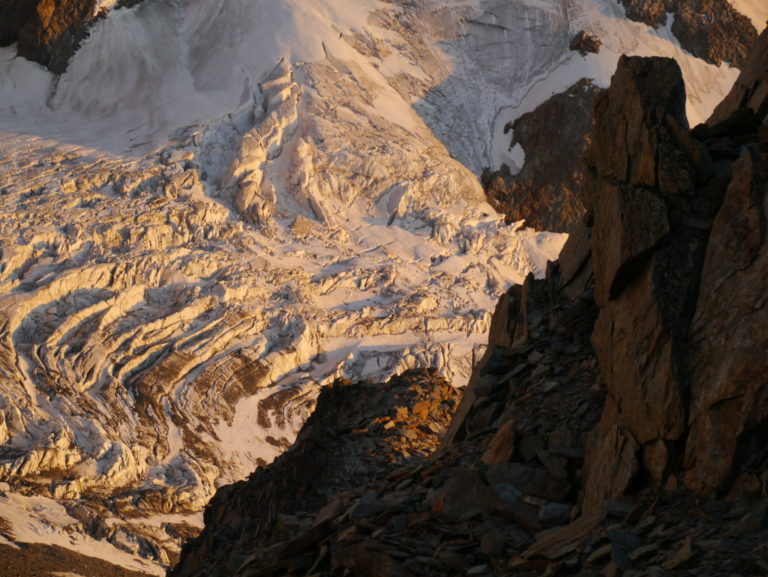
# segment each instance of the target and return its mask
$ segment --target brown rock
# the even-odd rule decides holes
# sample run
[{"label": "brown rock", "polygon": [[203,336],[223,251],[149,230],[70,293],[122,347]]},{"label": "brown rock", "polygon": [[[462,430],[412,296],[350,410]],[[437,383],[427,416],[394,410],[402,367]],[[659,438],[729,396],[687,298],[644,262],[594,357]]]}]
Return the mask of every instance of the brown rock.
[{"label": "brown rock", "polygon": [[726,483],[752,460],[757,464],[768,451],[764,448],[768,421],[768,391],[764,385],[768,367],[765,352],[768,348],[768,310],[764,288],[768,285],[768,248],[765,237],[766,225],[765,181],[760,179],[757,168],[765,165],[767,156],[745,154],[733,167],[734,176],[712,230],[702,277],[702,288],[692,329],[690,349],[690,370],[692,402],[690,417],[691,431],[686,449],[687,484],[696,490],[710,492],[719,489],[728,490]]},{"label": "brown rock", "polygon": [[737,67],[741,66],[757,35],[755,28],[747,17],[740,13],[726,0],[619,0],[625,6],[627,17],[632,20],[645,23],[655,28],[665,25],[667,21],[667,14],[672,12],[673,18],[672,31],[684,49],[712,64],[727,62]]},{"label": "brown rock", "polygon": [[38,0],[35,11],[18,32],[18,54],[43,65],[53,72],[64,73],[69,60],[87,34],[87,23],[93,19],[97,0]]},{"label": "brown rock", "polygon": [[684,371],[686,339],[700,274],[704,239],[686,224],[685,214],[707,215],[708,205],[700,199],[695,186],[708,178],[709,164],[707,153],[685,130],[687,123],[682,107],[685,97],[680,71],[674,60],[653,58],[621,58],[609,90],[597,102],[594,146],[588,152],[590,176],[586,183],[593,219],[592,248],[595,282],[595,300],[601,309],[592,335],[608,397],[599,428],[595,430],[585,462],[585,510],[595,509],[605,498],[622,494],[640,468],[640,452],[643,448],[642,464],[656,487],[662,484],[674,454],[666,446],[676,444],[685,432],[687,377]]},{"label": "brown rock", "polygon": [[582,497],[582,510],[587,513],[601,510],[606,500],[624,493],[639,470],[639,465],[636,457],[639,447],[633,437],[613,423],[617,419],[607,410],[603,417],[605,423],[601,422],[592,433],[587,449],[588,458],[585,462],[584,475],[584,493]]},{"label": "brown rock", "polygon": [[754,47],[744,65],[741,73],[728,95],[717,107],[708,121],[706,125],[713,127],[726,121],[742,108],[750,109],[757,115],[756,119],[758,123],[762,121],[768,112],[768,69],[765,65],[768,60],[768,30],[764,30],[756,42]]},{"label": "brown rock", "polygon": [[737,67],[742,66],[757,37],[757,32],[749,19],[738,11],[726,0],[678,0],[672,30],[682,46],[696,56],[716,65],[726,62]]},{"label": "brown rock", "polygon": [[595,222],[593,229],[593,245],[601,247],[593,256],[593,264],[595,271],[595,298],[598,306],[602,306],[619,295],[628,281],[637,276],[647,262],[652,251],[670,230],[668,221],[666,204],[656,195],[644,188],[626,186],[620,187],[602,180],[598,185],[594,200]]},{"label": "brown rock", "polygon": [[574,36],[568,48],[573,51],[578,51],[583,56],[589,53],[598,53],[602,42],[594,35],[589,34],[585,31],[581,30]]},{"label": "brown rock", "polygon": [[584,516],[566,526],[552,529],[543,532],[537,536],[537,541],[524,552],[523,557],[528,558],[542,557],[552,560],[558,560],[581,547],[604,518],[604,513],[596,512]]},{"label": "brown rock", "polygon": [[588,142],[588,136],[592,129],[592,105],[600,89],[584,78],[563,93],[557,94],[531,112],[521,116],[508,128],[513,130],[512,147],[519,144],[525,151],[525,162],[519,173],[512,175],[507,168],[484,177],[486,192],[490,203],[505,216],[507,222],[524,219],[528,226],[541,230],[567,231],[582,219],[585,211],[581,190],[583,175],[581,158]]},{"label": "brown rock", "polygon": [[347,570],[352,574],[361,577],[379,577],[383,575],[395,577],[413,577],[413,573],[405,568],[400,562],[385,553],[377,542],[366,541],[354,545],[343,547],[336,547],[333,552],[333,556],[336,568]]},{"label": "brown rock", "polygon": [[507,421],[497,432],[491,440],[486,451],[483,453],[481,461],[489,465],[509,461],[514,453],[514,447],[516,435],[514,421]]},{"label": "brown rock", "polygon": [[645,23],[656,28],[666,23],[666,16],[668,9],[669,0],[620,0],[626,10],[627,17],[632,20]]}]

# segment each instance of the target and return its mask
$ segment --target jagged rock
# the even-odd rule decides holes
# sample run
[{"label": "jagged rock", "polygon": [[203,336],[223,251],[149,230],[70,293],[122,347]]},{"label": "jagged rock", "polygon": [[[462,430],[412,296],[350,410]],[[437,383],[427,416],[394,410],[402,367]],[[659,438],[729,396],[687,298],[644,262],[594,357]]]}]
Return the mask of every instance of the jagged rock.
[{"label": "jagged rock", "polygon": [[[280,515],[319,510],[327,504],[335,505],[332,498],[337,493],[362,487],[389,472],[397,465],[426,456],[437,448],[438,438],[434,431],[443,432],[458,399],[458,392],[432,371],[412,370],[383,384],[338,382],[323,389],[318,399],[316,410],[304,425],[293,447],[267,468],[259,469],[245,481],[220,489],[206,512],[206,523],[210,528],[186,552],[174,574],[232,575],[237,568],[242,552],[257,545],[267,546],[281,537],[275,530]],[[370,500],[350,512],[351,518],[356,519],[401,513],[402,507]],[[346,553],[337,552],[336,560],[345,567]],[[327,511],[318,513],[316,522],[328,516]]]},{"label": "jagged rock", "polygon": [[736,67],[741,68],[757,37],[757,32],[749,18],[739,12],[726,0],[678,0],[672,31],[685,49],[708,62],[718,65],[724,62]]},{"label": "jagged rock", "polygon": [[587,195],[594,218],[592,232],[596,303],[601,307],[593,337],[608,395],[600,424],[593,433],[586,455],[584,510],[595,510],[608,498],[625,492],[639,473],[644,482],[659,487],[669,474],[684,474],[687,486],[702,494],[759,492],[767,454],[756,439],[768,431],[768,403],[762,392],[762,352],[768,345],[767,325],[760,289],[768,279],[765,243],[766,131],[758,122],[768,108],[768,94],[759,90],[765,77],[764,36],[742,72],[741,81],[711,124],[694,132],[704,143],[697,142],[686,130],[679,103],[681,90],[673,64],[622,58],[610,90],[598,103],[595,143],[588,156],[591,168]]},{"label": "jagged rock", "polygon": [[[0,5],[0,46],[6,46],[17,42],[18,55],[43,65],[56,74],[64,74],[70,60],[88,34],[90,27],[95,20],[102,16],[98,0],[1,0]],[[116,3],[117,7],[130,7],[138,4],[144,0],[121,0]]]},{"label": "jagged rock", "polygon": [[531,112],[523,115],[507,128],[514,130],[510,147],[520,144],[525,152],[525,163],[520,172],[514,175],[503,169],[485,176],[485,189],[490,202],[509,222],[524,219],[529,226],[541,230],[567,231],[583,217],[585,209],[581,195],[582,167],[581,159],[592,127],[592,105],[600,89],[588,80],[581,80],[564,92],[555,95]]},{"label": "jagged rock", "polygon": [[18,54],[45,66],[54,73],[64,73],[69,60],[87,34],[87,24],[94,18],[97,0],[39,0],[32,15],[18,31]]},{"label": "jagged rock", "polygon": [[726,62],[740,68],[758,35],[750,19],[737,11],[727,0],[619,0],[626,10],[627,18],[644,23],[657,28],[667,23],[667,13],[673,14],[672,32],[680,42],[682,47],[698,57],[717,65]]},{"label": "jagged rock", "polygon": [[656,27],[663,25],[666,21],[666,14],[673,3],[669,0],[619,0],[620,3],[624,5],[627,17],[634,21],[643,22],[651,26]]},{"label": "jagged rock", "polygon": [[12,44],[18,40],[18,35],[19,31],[25,23],[33,15],[38,0],[0,0],[0,46],[7,46]]},{"label": "jagged rock", "polygon": [[768,431],[768,396],[764,381],[768,363],[762,351],[768,350],[768,309],[765,305],[765,288],[768,284],[768,244],[766,240],[766,184],[768,180],[768,132],[763,128],[757,148],[745,152],[733,166],[733,177],[712,229],[701,281],[702,287],[691,331],[689,371],[692,403],[689,420],[691,427],[686,450],[687,484],[697,490],[709,493],[719,490],[726,490],[740,472],[758,470],[768,457],[764,442]]},{"label": "jagged rock", "polygon": [[742,71],[728,95],[716,108],[707,122],[707,126],[714,128],[732,118],[742,109],[749,109],[754,113],[753,128],[761,123],[768,113],[768,71],[764,64],[768,59],[768,34],[764,31],[756,42],[750,56],[744,65]]},{"label": "jagged rock", "polygon": [[574,36],[568,48],[573,51],[578,51],[582,56],[586,56],[589,53],[598,53],[602,42],[594,35],[590,34],[583,30],[581,30]]},{"label": "jagged rock", "polygon": [[[586,155],[590,170],[586,193],[593,213],[592,250],[595,281],[595,298],[600,310],[593,337],[608,395],[606,407],[587,454],[585,510],[591,510],[606,498],[624,492],[638,468],[626,452],[626,447],[643,447],[646,469],[656,483],[660,483],[669,461],[665,446],[680,439],[685,429],[685,381],[680,358],[692,312],[691,299],[696,293],[704,240],[686,227],[682,214],[707,210],[695,198],[696,181],[705,178],[707,167],[706,154],[685,130],[684,89],[679,67],[670,59],[621,58],[609,91],[597,101],[594,145]],[[617,435],[625,438],[621,441],[613,440]]]}]

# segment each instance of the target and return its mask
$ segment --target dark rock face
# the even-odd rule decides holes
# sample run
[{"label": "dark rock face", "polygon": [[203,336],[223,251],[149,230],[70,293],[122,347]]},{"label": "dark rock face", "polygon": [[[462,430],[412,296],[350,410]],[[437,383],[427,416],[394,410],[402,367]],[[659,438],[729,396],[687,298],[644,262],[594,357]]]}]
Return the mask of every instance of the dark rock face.
[{"label": "dark rock face", "polygon": [[768,366],[764,353],[768,344],[768,309],[765,305],[765,288],[768,284],[768,244],[766,240],[766,184],[768,180],[768,131],[762,126],[757,146],[745,152],[733,165],[733,175],[722,206],[713,225],[702,276],[702,289],[691,331],[689,374],[691,385],[690,433],[686,449],[686,483],[699,492],[710,493],[734,488],[738,491],[759,488],[762,482],[759,475],[768,469],[768,388],[765,383]]},{"label": "dark rock face", "polygon": [[362,491],[369,484],[410,461],[417,461],[435,450],[458,401],[459,393],[444,380],[427,370],[414,370],[392,379],[386,384],[353,384],[341,380],[321,392],[316,410],[306,423],[292,448],[268,467],[258,469],[248,480],[220,489],[205,512],[207,530],[187,547],[173,575],[229,576],[234,574],[248,554],[261,547],[267,548],[301,526],[291,527],[292,516],[302,512],[316,513],[331,502],[333,497],[346,491]]},{"label": "dark rock face", "polygon": [[93,19],[97,0],[39,0],[31,16],[18,31],[18,54],[45,66],[54,73],[63,73],[69,60],[87,34],[87,23]]},{"label": "dark rock face", "polygon": [[[88,34],[89,28],[100,15],[96,13],[97,0],[0,0],[0,46],[7,46],[17,42],[17,50],[19,55],[47,67],[52,72],[60,74],[66,70],[69,61]],[[117,8],[126,8],[139,4],[142,0],[122,0],[117,4]]]},{"label": "dark rock face", "polygon": [[737,67],[742,67],[747,54],[757,38],[757,32],[749,19],[735,10],[727,0],[619,0],[624,6],[629,19],[645,23],[656,28],[667,23],[667,13],[674,13],[672,32],[684,48],[696,56],[716,65],[727,62]]},{"label": "dark rock face", "polygon": [[585,210],[581,194],[582,158],[592,127],[592,105],[600,89],[583,79],[563,93],[557,94],[533,111],[522,116],[513,123],[514,137],[510,146],[521,145],[526,153],[525,165],[516,176],[502,170],[486,176],[484,181],[487,197],[494,208],[504,214],[507,222],[524,219],[527,225],[540,230],[567,231],[583,217]]},{"label": "dark rock face", "polygon": [[[768,58],[768,37],[764,32],[755,44],[750,57],[743,67],[742,72],[727,96],[717,107],[707,122],[707,126],[718,132],[733,132],[736,127],[732,125],[737,118],[746,119],[752,124],[747,129],[747,133],[754,132],[755,128],[768,114],[768,68],[764,65]],[[718,125],[722,125],[726,123],[717,130]],[[752,116],[748,118],[751,112]]]},{"label": "dark rock face", "polygon": [[0,0],[0,46],[7,46],[15,43],[18,39],[18,35],[19,31],[25,23],[34,13],[37,2],[37,0]]},{"label": "dark rock face", "polygon": [[640,465],[629,455],[642,451],[647,472],[659,484],[668,465],[668,453],[685,432],[685,400],[683,368],[678,357],[685,341],[697,284],[704,239],[685,222],[688,215],[707,218],[707,203],[697,203],[695,193],[697,178],[706,178],[707,163],[690,161],[687,150],[698,159],[707,155],[686,131],[684,84],[677,64],[671,59],[622,58],[608,92],[597,102],[594,144],[587,156],[589,175],[585,187],[594,219],[592,233],[596,301],[601,309],[593,337],[608,395],[602,420],[595,432],[587,465],[587,489],[583,506],[590,511],[606,498],[624,493]]},{"label": "dark rock face", "polygon": [[[760,295],[768,277],[765,240],[766,131],[761,125],[768,99],[734,96],[732,100],[751,107],[746,109],[731,105],[732,117],[689,134],[681,106],[684,95],[679,71],[673,60],[622,58],[609,90],[597,103],[594,142],[587,155],[589,170],[584,189],[593,218],[592,247],[596,301],[600,310],[593,337],[608,395],[601,420],[590,441],[585,464],[584,511],[596,510],[608,499],[645,485],[660,487],[674,476],[673,486],[680,481],[701,494],[754,491],[768,465],[768,450],[756,448],[756,438],[766,433],[768,410],[763,352],[768,346],[768,321]],[[767,62],[759,50],[746,63],[738,93],[761,83]]]}]

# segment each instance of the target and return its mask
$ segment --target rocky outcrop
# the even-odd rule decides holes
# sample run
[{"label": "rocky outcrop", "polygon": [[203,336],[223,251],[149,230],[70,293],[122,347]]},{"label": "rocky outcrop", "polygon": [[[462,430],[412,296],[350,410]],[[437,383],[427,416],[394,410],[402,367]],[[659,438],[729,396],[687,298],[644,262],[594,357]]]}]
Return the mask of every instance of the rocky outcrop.
[{"label": "rocky outcrop", "polygon": [[567,231],[583,217],[585,210],[581,192],[582,172],[582,156],[588,142],[588,136],[592,129],[592,105],[600,89],[588,80],[581,80],[566,91],[554,96],[531,112],[523,115],[506,129],[514,131],[510,148],[519,144],[525,152],[525,164],[518,174],[512,175],[507,168],[485,175],[483,179],[488,201],[510,222],[524,218],[527,225],[540,230]]},{"label": "rocky outcrop", "polygon": [[734,132],[739,129],[733,124],[747,122],[746,133],[754,132],[755,128],[768,114],[768,70],[764,64],[768,59],[768,37],[765,33],[761,35],[754,46],[753,50],[740,75],[728,95],[716,108],[707,122],[707,126],[717,132]]},{"label": "rocky outcrop", "polygon": [[[706,495],[760,491],[760,475],[766,474],[766,454],[754,440],[765,433],[768,405],[764,397],[762,352],[768,344],[761,292],[768,266],[764,260],[765,130],[742,120],[745,115],[760,122],[765,113],[763,102],[750,109],[737,109],[729,119],[689,134],[684,125],[682,80],[674,62],[655,59],[622,58],[608,93],[597,101],[594,143],[587,156],[589,167],[586,192],[593,217],[592,235],[596,301],[600,310],[593,337],[608,394],[601,421],[594,433],[586,456],[584,511],[596,510],[608,499],[645,485],[680,484]],[[758,67],[765,67],[764,59],[747,61],[740,86],[750,85]]]},{"label": "rocky outcrop", "polygon": [[[302,530],[319,533],[321,538],[328,537],[330,521],[344,510],[347,503],[400,466],[416,466],[438,446],[439,435],[445,431],[459,397],[459,392],[431,371],[413,370],[392,379],[385,384],[337,382],[323,390],[318,399],[317,409],[306,423],[292,448],[268,467],[259,469],[248,479],[220,490],[206,511],[207,532],[187,547],[180,564],[171,575],[191,575],[222,576],[236,574],[241,565],[255,564],[254,554],[269,558],[270,546]],[[372,494],[351,513],[353,521],[374,514],[388,517],[408,510],[403,504],[381,502]],[[315,513],[313,522],[308,513]]]},{"label": "rocky outcrop", "polygon": [[[87,36],[91,24],[101,16],[98,0],[1,0],[0,5],[0,47],[16,43],[18,55],[39,63],[58,75],[65,72],[70,59]],[[131,7],[143,0],[123,0],[117,3],[117,7]]]},{"label": "rocky outcrop", "polygon": [[42,64],[55,73],[63,73],[66,69],[69,60],[87,34],[88,24],[96,15],[97,0],[67,0],[63,2],[52,0],[39,0],[31,15],[18,30],[17,37],[19,55]]},{"label": "rocky outcrop", "polygon": [[757,32],[749,19],[740,13],[726,0],[619,0],[626,10],[627,17],[657,28],[666,24],[668,12],[675,16],[671,30],[682,46],[696,56],[716,65],[726,62],[740,68],[757,37]]},{"label": "rocky outcrop", "polygon": [[582,56],[586,56],[589,53],[598,53],[602,44],[598,37],[588,33],[584,30],[580,30],[573,38],[568,48],[573,51],[578,51]]},{"label": "rocky outcrop", "polygon": [[[686,130],[684,85],[677,64],[669,59],[621,58],[609,92],[597,101],[594,143],[587,156],[589,176],[584,187],[593,216],[592,235],[596,301],[601,310],[593,337],[608,395],[603,417],[594,437],[587,463],[586,510],[592,510],[608,496],[620,495],[630,484],[639,466],[630,455],[642,451],[649,474],[659,484],[668,465],[668,456],[685,431],[684,368],[677,357],[685,341],[695,296],[704,239],[698,231],[689,227],[688,216],[709,209],[694,202],[698,171],[707,170],[703,159],[698,167],[690,160],[687,151],[706,156]],[[696,214],[702,221],[708,214]]]}]

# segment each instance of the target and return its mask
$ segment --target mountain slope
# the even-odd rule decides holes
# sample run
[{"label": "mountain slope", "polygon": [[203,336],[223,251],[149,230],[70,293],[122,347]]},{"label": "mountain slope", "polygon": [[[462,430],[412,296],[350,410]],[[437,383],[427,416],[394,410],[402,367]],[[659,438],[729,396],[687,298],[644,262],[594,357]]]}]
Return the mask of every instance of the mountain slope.
[{"label": "mountain slope", "polygon": [[[476,175],[482,166],[520,162],[522,150],[508,151],[503,126],[585,75],[604,86],[621,52],[660,53],[678,57],[688,84],[690,120],[704,118],[734,80],[736,70],[709,65],[683,52],[668,32],[625,21],[620,7],[609,0],[410,2],[315,0],[148,0],[98,20],[64,74],[56,77],[5,48],[0,57],[0,151],[0,387],[2,394],[0,474],[14,491],[44,495],[68,506],[67,531],[86,531],[125,550],[168,564],[183,536],[199,527],[199,512],[218,486],[238,479],[285,450],[311,410],[318,390],[338,376],[383,379],[406,368],[435,366],[456,385],[465,382],[484,343],[493,304],[500,293],[555,258],[566,238],[506,224],[485,202]],[[589,29],[604,41],[601,53],[583,57],[566,49],[579,29]]]}]

